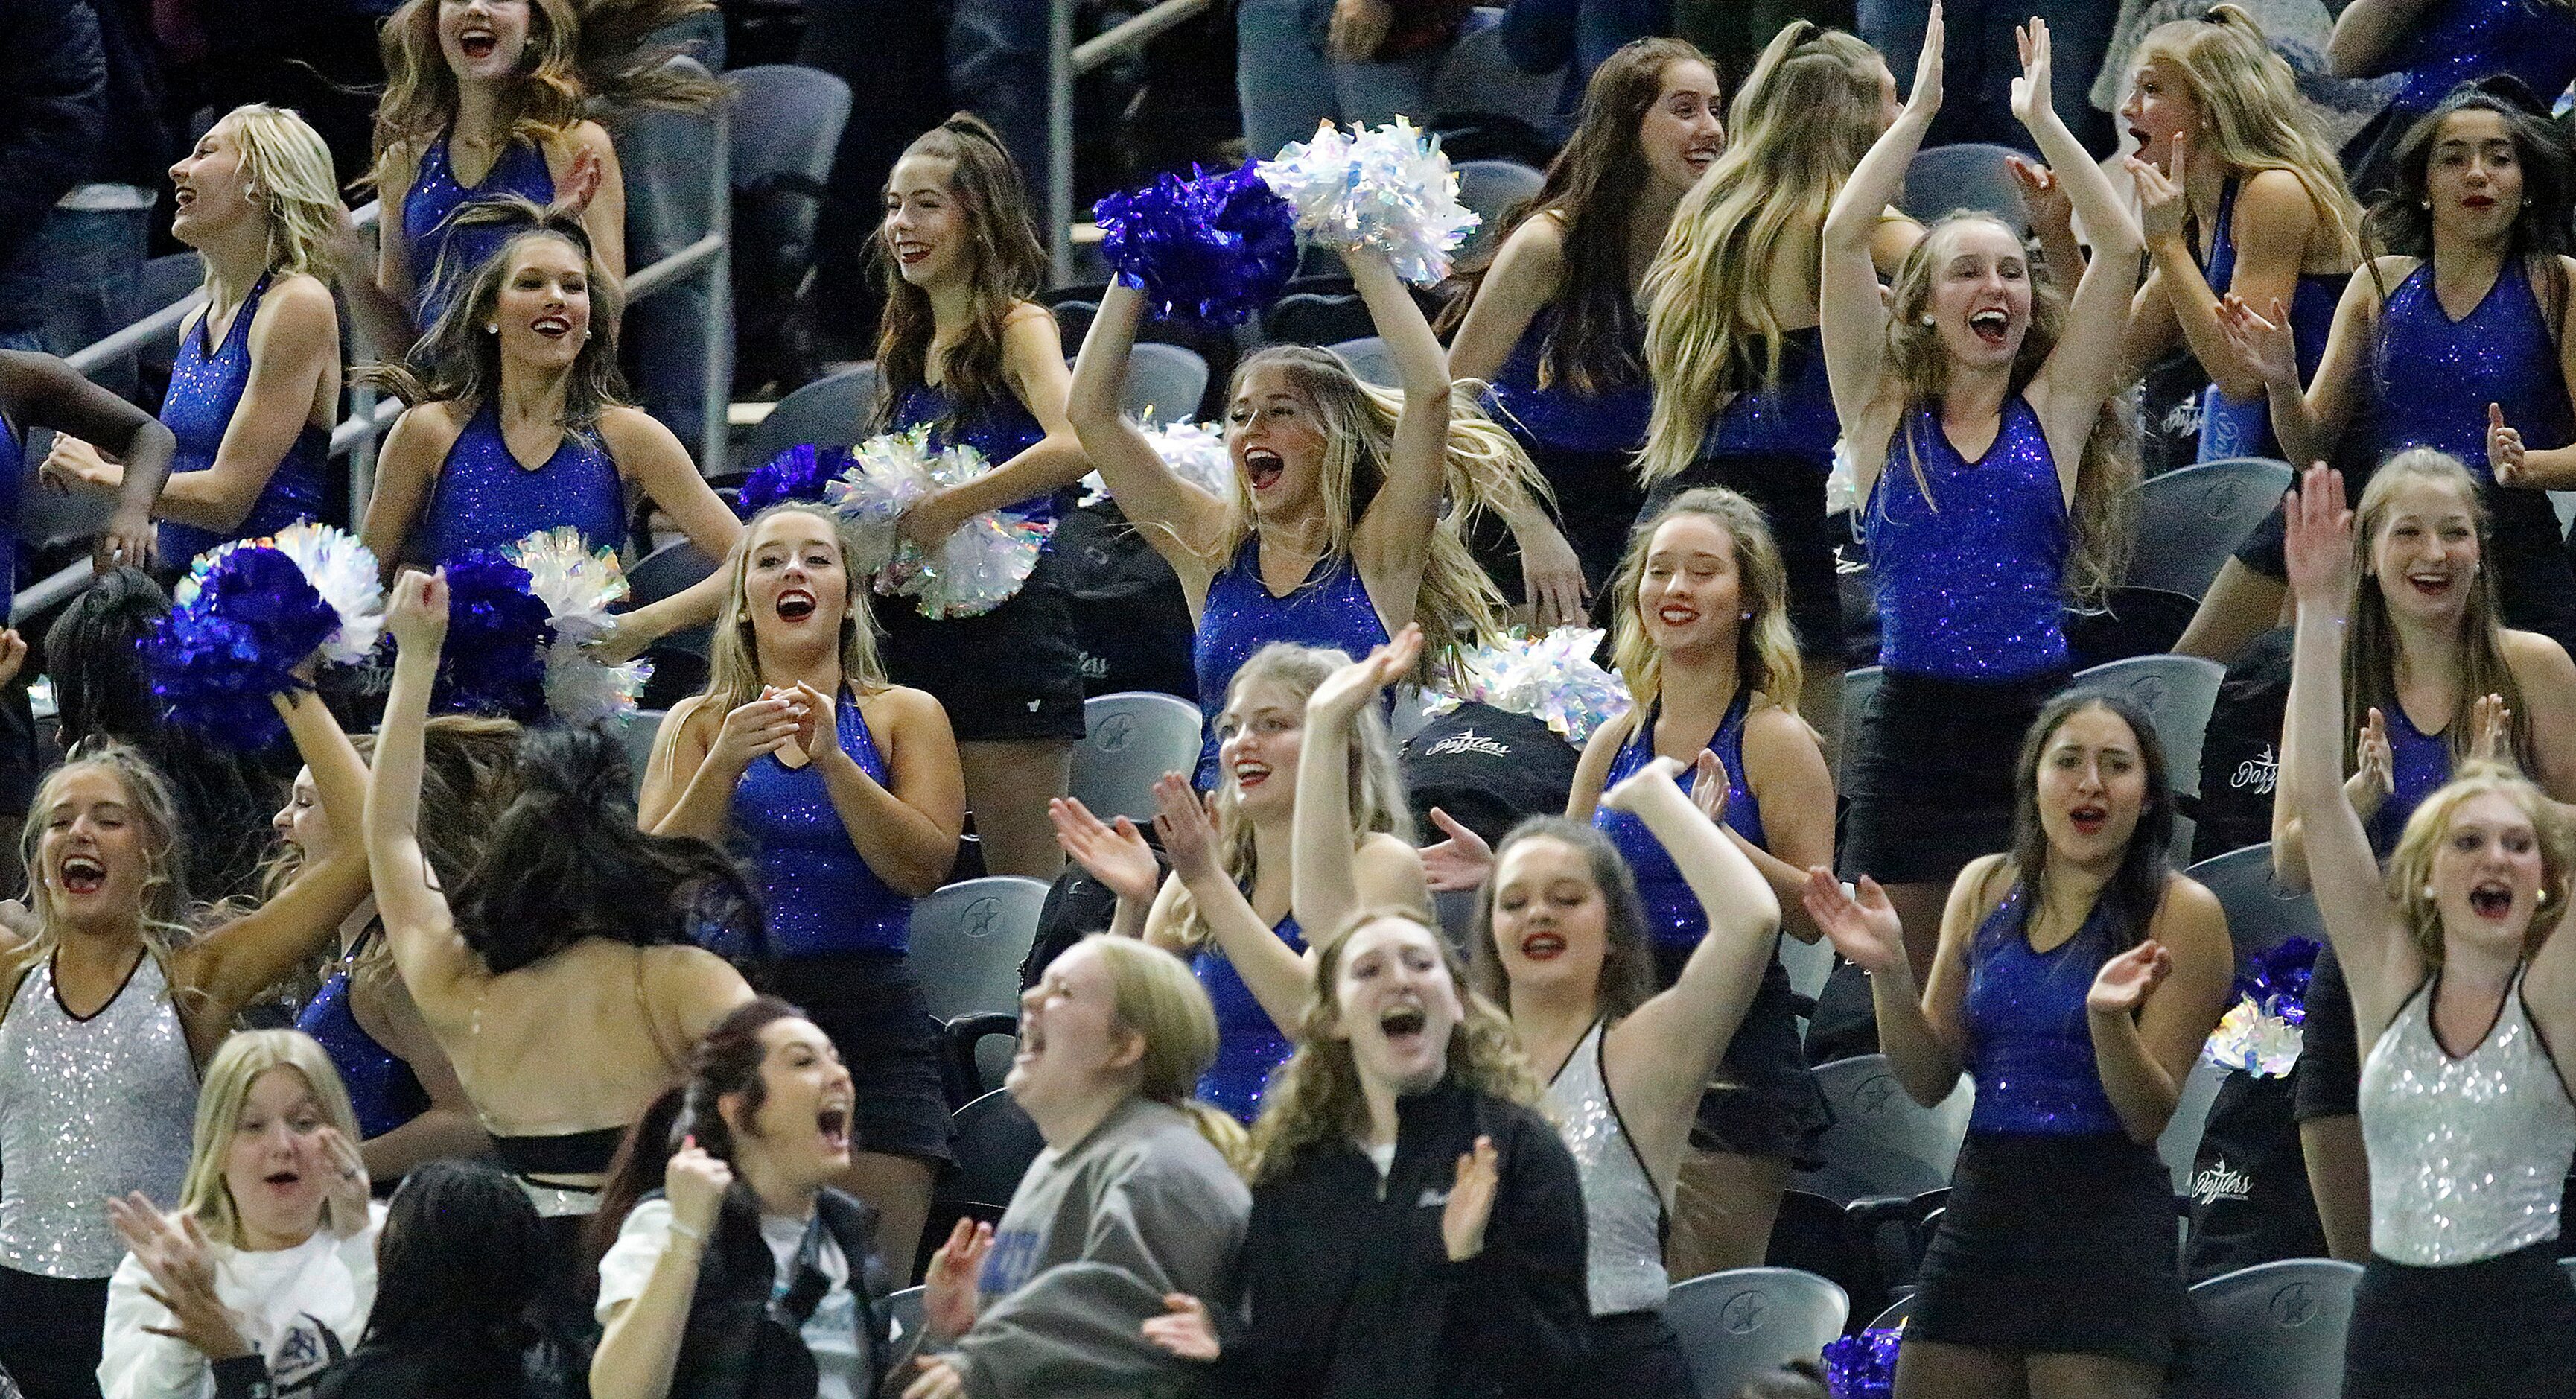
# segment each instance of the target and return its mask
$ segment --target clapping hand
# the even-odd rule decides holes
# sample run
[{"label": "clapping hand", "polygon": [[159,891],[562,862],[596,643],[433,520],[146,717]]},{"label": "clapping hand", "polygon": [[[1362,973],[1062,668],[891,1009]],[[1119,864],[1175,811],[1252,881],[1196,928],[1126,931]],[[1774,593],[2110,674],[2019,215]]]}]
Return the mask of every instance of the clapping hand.
[{"label": "clapping hand", "polygon": [[1122,901],[1142,906],[1154,900],[1162,872],[1151,848],[1132,821],[1122,814],[1111,823],[1104,823],[1077,798],[1056,798],[1049,801],[1049,816],[1061,848],[1092,877]]},{"label": "clapping hand", "polygon": [[1167,1352],[1184,1359],[1199,1361],[1215,1361],[1220,1355],[1220,1343],[1210,1313],[1203,1302],[1189,1294],[1173,1293],[1164,1298],[1166,1314],[1148,1318],[1141,1325],[1146,1338]]},{"label": "clapping hand", "polygon": [[979,1277],[994,1242],[992,1225],[960,1219],[946,1242],[934,1254],[925,1275],[923,1320],[929,1338],[939,1341],[951,1341],[972,1328],[980,1309]]},{"label": "clapping hand", "polygon": [[2222,296],[2218,306],[2219,319],[2238,369],[2270,386],[2290,392],[2297,383],[2296,345],[2285,306],[2277,298],[2272,301],[2269,318],[2257,314],[2232,291]]},{"label": "clapping hand", "polygon": [[139,1191],[120,1199],[107,1201],[112,1226],[151,1280],[141,1290],[169,1311],[173,1324],[167,1327],[146,1326],[148,1333],[185,1341],[212,1362],[252,1355],[253,1349],[242,1333],[240,1319],[219,1299],[210,1242],[194,1216],[177,1210],[164,1215]]},{"label": "clapping hand", "polygon": [[2051,43],[2046,20],[2034,17],[2015,31],[2022,73],[2011,81],[2010,102],[2012,113],[2026,128],[2036,130],[2042,121],[2055,119],[2051,81]]},{"label": "clapping hand", "polygon": [[2171,136],[2173,150],[2167,171],[2132,154],[2122,160],[2136,187],[2143,235],[2150,246],[2182,237],[2188,206],[2183,187],[2185,133],[2178,131]]},{"label": "clapping hand", "polygon": [[1155,828],[1177,876],[1186,884],[1204,889],[1208,880],[1229,880],[1216,848],[1215,828],[1202,799],[1182,774],[1175,772],[1159,777],[1152,788],[1156,803]]},{"label": "clapping hand", "polygon": [[2490,402],[2488,406],[2488,422],[2486,441],[2487,460],[2494,478],[2501,486],[2516,487],[2536,484],[2529,480],[2525,445],[2519,431],[2507,425],[2500,404]]},{"label": "clapping hand", "polygon": [[2383,710],[2372,706],[2356,738],[2355,770],[2345,785],[2347,799],[2357,814],[2367,821],[2393,793],[2393,754]]},{"label": "clapping hand", "polygon": [[2086,997],[2087,1011],[2102,1015],[2133,1015],[2172,969],[2172,955],[2156,940],[2148,939],[2104,963]]},{"label": "clapping hand", "polygon": [[2513,713],[2500,695],[2491,693],[2479,699],[2472,708],[2470,760],[2513,766],[2516,762],[2512,741]]},{"label": "clapping hand", "polygon": [[1492,874],[1493,849],[1479,834],[1435,806],[1429,811],[1430,821],[1450,838],[1420,850],[1427,886],[1440,893],[1479,889]]},{"label": "clapping hand", "polygon": [[1800,897],[1810,916],[1842,956],[1867,973],[1878,974],[1909,967],[1901,920],[1881,885],[1865,875],[1851,892],[1825,868],[1814,867]]},{"label": "clapping hand", "polygon": [[1447,1257],[1452,1262],[1464,1262],[1477,1256],[1482,1250],[1499,1184],[1498,1154],[1489,1136],[1477,1137],[1472,1152],[1459,1155],[1453,1186],[1443,1210],[1441,1229]]}]

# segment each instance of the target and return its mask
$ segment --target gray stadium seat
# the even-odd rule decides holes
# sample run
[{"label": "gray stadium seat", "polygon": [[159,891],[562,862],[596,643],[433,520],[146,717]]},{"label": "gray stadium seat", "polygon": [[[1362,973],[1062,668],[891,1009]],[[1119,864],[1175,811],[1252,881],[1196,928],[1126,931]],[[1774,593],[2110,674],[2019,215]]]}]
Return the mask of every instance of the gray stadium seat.
[{"label": "gray stadium seat", "polygon": [[2177,793],[2197,794],[2202,743],[2225,668],[2199,657],[2172,655],[2134,656],[2090,668],[2075,675],[2070,688],[2119,692],[2143,709],[2155,727],[2165,755],[2173,788]]},{"label": "gray stadium seat", "polygon": [[1974,1082],[1963,1074],[1956,1089],[1936,1107],[1926,1109],[1915,1102],[1898,1082],[1885,1055],[1873,1054],[1832,1061],[1816,1066],[1813,1075],[1835,1118],[1815,1147],[1827,1165],[1792,1177],[1793,1186],[1842,1204],[1872,1196],[1914,1196],[1948,1185],[1975,1098]]},{"label": "gray stadium seat", "polygon": [[1850,669],[1845,672],[1842,696],[1842,713],[1846,727],[1855,724],[1884,679],[1883,667],[1872,665]]},{"label": "gray stadium seat", "polygon": [[2179,1092],[2176,1108],[2156,1143],[2158,1156],[2168,1169],[2176,1196],[2187,1196],[2191,1191],[2198,1149],[2218,1093],[2230,1072],[2203,1056],[2195,1060]]},{"label": "gray stadium seat", "polygon": [[2296,935],[2323,944],[2327,937],[2313,895],[2284,893],[2273,883],[2272,848],[2268,842],[2225,853],[2191,866],[2186,873],[2210,889],[2226,913],[2236,958],[2241,962]]},{"label": "gray stadium seat", "polygon": [[2136,486],[2139,550],[2131,562],[2126,583],[2202,598],[2225,562],[2279,502],[2293,477],[2287,464],[2257,457],[2209,462],[2150,478]]},{"label": "gray stadium seat", "polygon": [[2253,1266],[2204,1281],[2188,1291],[2198,1317],[2189,1373],[2166,1390],[2173,1399],[2328,1399],[2341,1393],[2345,1338],[2361,1266],[2330,1259],[2291,1259]]},{"label": "gray stadium seat", "polygon": [[656,737],[667,712],[663,710],[641,709],[612,722],[616,735],[625,751],[639,793],[646,777]]},{"label": "gray stadium seat", "polygon": [[1339,342],[1327,347],[1349,364],[1353,373],[1365,383],[1392,390],[1401,388],[1398,376],[1382,338],[1373,334]]},{"label": "gray stadium seat", "polygon": [[1825,1278],[1795,1269],[1760,1267],[1730,1270],[1695,1278],[1671,1288],[1664,1315],[1679,1339],[1701,1395],[1733,1396],[1744,1383],[1793,1359],[1817,1360],[1823,1346],[1842,1333],[1849,1314],[1849,1300],[1843,1289]]},{"label": "gray stadium seat", "polygon": [[1829,941],[1821,937],[1814,943],[1803,942],[1783,931],[1779,939],[1778,954],[1788,974],[1792,992],[1812,999],[1819,994],[1834,966],[1835,954]]},{"label": "gray stadium seat", "polygon": [[1202,716],[1195,705],[1160,692],[1126,691],[1093,697],[1085,703],[1087,736],[1074,750],[1070,793],[1105,822],[1123,814],[1142,826],[1150,825],[1155,809],[1151,785],[1166,772],[1192,772],[1201,746]]},{"label": "gray stadium seat", "polygon": [[1962,209],[1995,213],[2018,232],[2028,226],[2027,206],[2005,160],[2018,153],[2004,146],[1981,143],[1961,143],[1920,150],[1909,164],[1899,206],[1907,215],[1927,224]]},{"label": "gray stadium seat", "polygon": [[1909,1292],[1885,1308],[1864,1330],[1900,1329],[1910,1320],[1915,1294]]},{"label": "gray stadium seat", "polygon": [[957,1166],[952,1176],[942,1184],[941,1197],[958,1203],[985,1206],[997,1213],[1008,1205],[1030,1163],[1045,1146],[1042,1138],[1024,1110],[1003,1091],[997,1090],[980,1096],[951,1115],[952,1147]]},{"label": "gray stadium seat", "polygon": [[889,1294],[882,1303],[893,1327],[892,1338],[898,1347],[908,1344],[910,1338],[918,1335],[923,1325],[926,1287],[912,1286]]},{"label": "gray stadium seat", "polygon": [[1210,375],[1208,362],[1196,352],[1181,346],[1157,342],[1142,342],[1134,344],[1122,395],[1122,411],[1141,422],[1149,416],[1158,424],[1197,420]]},{"label": "gray stadium seat", "polygon": [[941,1021],[981,1012],[1016,1013],[1021,986],[1019,969],[1031,946],[1048,889],[1042,881],[1018,876],[990,876],[953,883],[915,902],[911,916],[909,964],[919,980],[928,1012]]},{"label": "gray stadium seat", "polygon": [[1460,203],[1479,215],[1480,222],[1452,254],[1453,264],[1462,264],[1489,248],[1511,210],[1539,193],[1545,179],[1543,172],[1514,161],[1502,160],[1470,160],[1456,166]]},{"label": "gray stadium seat", "polygon": [[766,418],[747,434],[738,461],[742,467],[755,470],[792,445],[808,444],[827,447],[849,447],[865,440],[877,390],[877,373],[871,361],[800,387],[778,403]]}]

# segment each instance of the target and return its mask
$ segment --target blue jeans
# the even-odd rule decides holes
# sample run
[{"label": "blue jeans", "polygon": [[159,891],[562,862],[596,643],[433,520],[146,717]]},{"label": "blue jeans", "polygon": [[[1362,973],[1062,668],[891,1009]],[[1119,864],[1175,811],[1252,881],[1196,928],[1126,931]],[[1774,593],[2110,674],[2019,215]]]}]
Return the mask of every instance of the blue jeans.
[{"label": "blue jeans", "polygon": [[[2089,93],[2107,50],[2120,7],[2105,0],[1951,0],[1945,5],[1944,102],[1925,141],[1927,146],[1965,142],[1996,143],[2036,154],[2035,144],[2010,109],[2010,83],[2021,72],[2014,28],[2035,15],[2048,23],[2052,42],[2052,105],[2074,134],[2099,159],[2117,147],[2109,115],[2090,106]],[[1910,88],[1928,20],[1929,0],[1858,0],[1858,32],[1883,54],[1901,89]]]},{"label": "blue jeans", "polygon": [[1285,143],[1311,139],[1320,120],[1335,119],[1346,127],[1384,124],[1400,113],[1421,126],[1438,114],[1432,110],[1432,81],[1446,49],[1431,50],[1386,63],[1345,63],[1328,58],[1325,43],[1331,0],[1243,0],[1237,15],[1238,89],[1249,156],[1271,159]]},{"label": "blue jeans", "polygon": [[[0,269],[0,347],[67,355],[106,337],[133,319],[134,281],[147,253],[151,210],[74,210],[50,209],[34,237],[11,265]],[[109,390],[130,397],[136,389],[134,361],[130,358],[93,376]]]}]

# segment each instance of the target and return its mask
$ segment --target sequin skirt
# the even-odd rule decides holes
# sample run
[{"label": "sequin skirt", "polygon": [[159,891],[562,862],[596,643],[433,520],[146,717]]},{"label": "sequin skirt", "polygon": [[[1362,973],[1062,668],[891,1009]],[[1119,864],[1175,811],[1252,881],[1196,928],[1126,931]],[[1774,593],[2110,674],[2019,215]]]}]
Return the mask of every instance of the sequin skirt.
[{"label": "sequin skirt", "polygon": [[2067,677],[2055,672],[2012,682],[1962,682],[1890,671],[1850,725],[1843,785],[1850,804],[1843,835],[1841,865],[1848,876],[1869,875],[1884,883],[1948,883],[1970,860],[2009,848],[2012,836],[2015,764],[2027,729]]},{"label": "sequin skirt", "polygon": [[2445,1267],[2415,1267],[2372,1256],[2357,1287],[2346,1343],[2343,1394],[2346,1399],[2518,1399],[2576,1394],[2576,1283],[2556,1260],[2561,1244],[2554,1238],[2492,1259]]},{"label": "sequin skirt", "polygon": [[1973,1132],[1962,1147],[1946,1209],[1920,1268],[1920,1287],[1905,1337],[2002,1352],[2098,1354],[2162,1369],[2177,1358],[2188,1322],[2170,1174],[2151,1149],[2116,1134],[2069,1136]]}]

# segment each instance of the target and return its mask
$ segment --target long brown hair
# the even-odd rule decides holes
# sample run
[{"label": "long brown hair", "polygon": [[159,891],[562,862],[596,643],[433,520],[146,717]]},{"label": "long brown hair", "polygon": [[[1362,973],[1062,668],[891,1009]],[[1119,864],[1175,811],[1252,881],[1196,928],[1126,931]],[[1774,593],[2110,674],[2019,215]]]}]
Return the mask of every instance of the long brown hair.
[{"label": "long brown hair", "polygon": [[1790,615],[1784,563],[1760,508],[1730,488],[1706,487],[1683,492],[1633,531],[1609,592],[1618,610],[1614,625],[1613,662],[1628,687],[1639,725],[1659,701],[1663,655],[1646,634],[1639,591],[1655,534],[1665,522],[1687,514],[1708,518],[1726,529],[1733,542],[1742,611],[1750,615],[1738,625],[1736,658],[1739,686],[1785,708],[1794,704],[1803,682],[1803,665]]},{"label": "long brown hair", "polygon": [[[2522,260],[2554,345],[2562,339],[2567,276],[2560,256],[2576,251],[2576,240],[2567,214],[2576,180],[2576,155],[2526,87],[2508,75],[2459,86],[2404,133],[2390,162],[2397,185],[2375,201],[2365,220],[2366,235],[2385,252],[2431,261],[2435,242],[2429,203],[2429,165],[2445,121],[2465,111],[2494,113],[2505,125],[2524,178],[2523,202],[2511,225],[2506,260]],[[2384,305],[2389,293],[2376,260],[2363,263]]]},{"label": "long brown hair", "polygon": [[1472,1090],[1527,1106],[1536,1106],[1545,1092],[1524,1058],[1506,1013],[1472,988],[1465,969],[1447,937],[1418,910],[1401,904],[1363,908],[1346,919],[1317,954],[1312,991],[1297,1029],[1298,1048],[1274,1075],[1252,1134],[1253,1182],[1257,1185],[1285,1175],[1308,1149],[1352,1136],[1366,1126],[1366,1108],[1349,1040],[1339,1036],[1338,969],[1352,933],[1369,924],[1389,919],[1410,923],[1428,934],[1456,988],[1465,1014],[1452,1029],[1447,1050],[1448,1076]]},{"label": "long brown hair", "polygon": [[1648,483],[1676,476],[1696,459],[1710,418],[1726,397],[1778,381],[1785,333],[1772,307],[1771,274],[1784,242],[1814,234],[1852,170],[1880,134],[1879,55],[1860,38],[1801,20],[1785,26],[1763,51],[1729,108],[1729,145],[1683,200],[1641,291],[1646,304],[1646,358],[1656,391],[1639,473]]},{"label": "long brown hair", "polygon": [[1659,100],[1666,69],[1680,62],[1709,63],[1705,55],[1686,40],[1658,37],[1630,41],[1602,62],[1590,78],[1575,131],[1546,172],[1541,190],[1508,213],[1484,251],[1457,275],[1461,287],[1444,308],[1437,330],[1446,335],[1461,322],[1500,250],[1523,223],[1536,216],[1553,216],[1562,227],[1565,282],[1555,302],[1558,316],[1541,349],[1536,382],[1543,388],[1560,381],[1585,394],[1643,379],[1644,368],[1635,349],[1643,330],[1629,268],[1632,222],[1651,175],[1638,140],[1643,121]]},{"label": "long brown hair", "polygon": [[[2019,246],[2020,236],[1990,213],[1961,210],[1937,221],[1907,256],[1890,287],[1882,395],[1901,400],[1900,431],[1909,468],[1927,502],[1939,508],[1920,464],[1924,433],[1937,431],[1939,405],[1950,384],[1951,362],[1937,327],[1927,322],[1937,268],[1951,256],[1949,249],[1961,229],[1980,222],[2002,230]],[[2114,393],[2104,402],[2083,448],[2070,510],[2073,537],[2065,575],[2065,592],[2077,605],[2097,606],[2124,574],[2134,542],[2137,460],[2126,396]],[[2049,278],[2031,277],[2032,317],[2010,372],[2006,401],[2020,394],[2043,367],[2064,333],[2068,303]],[[1892,453],[1885,470],[1900,469]]]},{"label": "long brown hair", "polygon": [[[940,378],[953,422],[967,420],[1011,393],[1005,374],[1004,333],[1008,317],[1042,291],[1049,264],[1023,176],[994,131],[981,120],[962,111],[910,143],[902,157],[924,156],[948,163],[947,187],[967,234],[970,299],[966,323],[944,352]],[[879,267],[885,298],[877,356],[879,383],[873,417],[880,431],[891,426],[903,396],[928,383],[929,357],[937,327],[928,292],[904,280],[891,253],[881,220],[869,251]]]},{"label": "long brown hair", "polygon": [[2078,688],[2057,695],[2045,706],[2026,733],[2015,767],[2014,842],[2010,856],[1994,873],[2025,885],[2034,901],[2045,897],[2045,870],[2051,852],[2038,807],[2037,782],[2049,743],[2067,721],[2087,709],[2102,708],[2129,727],[2137,745],[2145,790],[2137,820],[2117,870],[2096,895],[2096,906],[2108,909],[2116,920],[2109,937],[2114,951],[2125,950],[2143,940],[2163,900],[2171,871],[2170,851],[2177,805],[2166,755],[2150,717],[2124,692]]},{"label": "long brown hair", "polygon": [[[2443,736],[2455,767],[2466,760],[2475,738],[2474,708],[2486,694],[2501,695],[2511,714],[2511,744],[2516,760],[2528,771],[2536,766],[2535,734],[2518,680],[2505,655],[2494,568],[2485,566],[2491,557],[2490,521],[2475,480],[2457,460],[2434,448],[2414,448],[2393,456],[2374,473],[2355,510],[2354,548],[2355,596],[2342,664],[2347,721],[2356,722],[2373,706],[2390,716],[2403,715],[2397,684],[2398,643],[2383,584],[2370,567],[2375,544],[2393,509],[2393,497],[2405,484],[2435,484],[2455,491],[2469,512],[2479,548],[2479,564],[2469,582],[2466,607],[2456,642],[2457,688]],[[2348,750],[2344,753],[2348,773],[2358,755]]]},{"label": "long brown hair", "polygon": [[[1596,1016],[1615,1024],[1656,993],[1657,970],[1642,900],[1627,862],[1597,827],[1556,815],[1539,815],[1519,821],[1494,848],[1493,869],[1497,871],[1508,852],[1528,839],[1553,839],[1582,855],[1592,881],[1604,900],[1605,951],[1594,990]],[[1467,965],[1473,992],[1501,1007],[1509,1007],[1509,980],[1494,942],[1494,917],[1500,881],[1490,876],[1479,896],[1476,923],[1469,940]]]},{"label": "long brown hair", "polygon": [[590,435],[605,410],[628,405],[617,353],[617,331],[623,306],[622,287],[599,263],[588,232],[577,216],[513,196],[475,202],[459,211],[454,226],[512,225],[521,227],[469,276],[459,294],[401,363],[370,365],[355,376],[359,383],[381,387],[412,407],[427,402],[456,402],[473,411],[497,398],[503,380],[499,336],[486,330],[521,246],[544,237],[562,240],[581,257],[591,302],[590,331],[567,377],[563,422],[566,429]]}]

